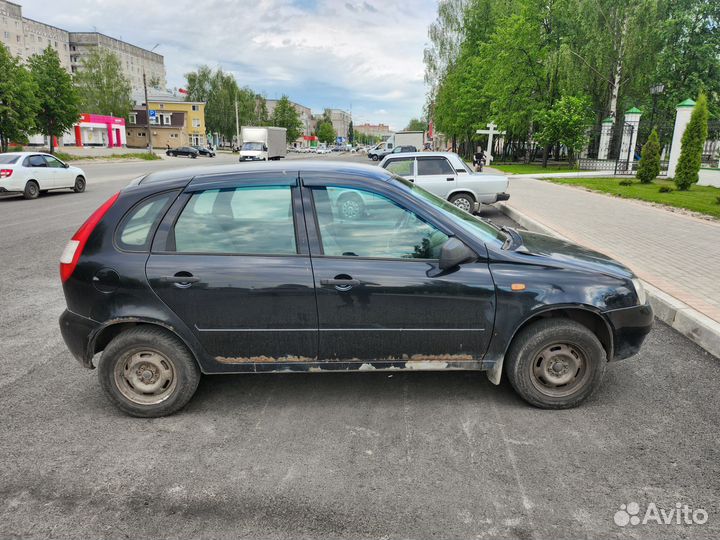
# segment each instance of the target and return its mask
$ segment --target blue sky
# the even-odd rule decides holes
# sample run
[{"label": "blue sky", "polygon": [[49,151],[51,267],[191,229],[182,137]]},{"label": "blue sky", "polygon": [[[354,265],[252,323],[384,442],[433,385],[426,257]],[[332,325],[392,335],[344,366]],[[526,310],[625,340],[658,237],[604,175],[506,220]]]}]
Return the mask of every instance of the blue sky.
[{"label": "blue sky", "polygon": [[15,0],[22,5],[25,16],[74,31],[97,31],[148,48],[160,42],[157,52],[165,57],[168,85],[175,88],[184,85],[184,73],[205,64],[232,72],[240,85],[247,85],[271,99],[286,93],[293,100],[319,111],[326,106],[352,110],[355,122],[389,123],[393,128],[402,129],[410,118],[421,114],[425,95],[422,58],[427,39],[427,27],[436,16],[437,0],[360,0],[255,0],[251,1],[195,0],[152,1],[128,0]]}]

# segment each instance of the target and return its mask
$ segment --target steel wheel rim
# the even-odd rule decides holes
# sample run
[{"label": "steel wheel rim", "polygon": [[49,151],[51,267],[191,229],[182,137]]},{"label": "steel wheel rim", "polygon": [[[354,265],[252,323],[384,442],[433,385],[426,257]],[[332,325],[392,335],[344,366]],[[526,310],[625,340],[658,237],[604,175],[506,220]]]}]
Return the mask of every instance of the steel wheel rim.
[{"label": "steel wheel rim", "polygon": [[28,187],[28,191],[30,196],[34,197],[35,196],[39,193],[39,188],[33,183],[31,183]]},{"label": "steel wheel rim", "polygon": [[584,386],[589,378],[590,372],[586,354],[577,346],[566,343],[556,343],[546,347],[536,355],[530,366],[530,375],[533,386],[540,392],[546,396],[560,398],[571,395]]},{"label": "steel wheel rim", "polygon": [[177,385],[177,378],[173,363],[164,355],[156,350],[144,349],[126,356],[115,364],[114,379],[116,386],[123,396],[132,402],[141,405],[156,405],[168,399],[174,392]]},{"label": "steel wheel rim", "polygon": [[471,205],[470,201],[466,198],[459,198],[455,200],[454,204],[459,208],[469,213],[471,209]]},{"label": "steel wheel rim", "polygon": [[75,186],[77,190],[83,190],[85,186],[85,182],[83,179],[79,178],[76,180]]},{"label": "steel wheel rim", "polygon": [[358,201],[350,199],[341,202],[341,212],[343,216],[347,219],[352,219],[357,218],[360,214],[360,205]]}]

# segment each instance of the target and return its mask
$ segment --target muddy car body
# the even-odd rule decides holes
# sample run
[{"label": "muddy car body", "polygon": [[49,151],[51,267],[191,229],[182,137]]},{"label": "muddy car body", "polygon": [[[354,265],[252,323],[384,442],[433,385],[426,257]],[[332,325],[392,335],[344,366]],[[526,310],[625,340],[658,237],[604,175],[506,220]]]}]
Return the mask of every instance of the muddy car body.
[{"label": "muddy car body", "polygon": [[[95,212],[71,240],[60,263],[67,307],[59,322],[67,346],[85,368],[99,367],[100,382],[116,406],[139,417],[174,413],[190,399],[201,374],[394,370],[484,370],[496,385],[504,372],[520,395],[535,406],[559,408],[577,405],[597,388],[608,361],[635,354],[652,326],[653,313],[633,272],[605,256],[547,236],[494,227],[382,169],[345,163],[292,162],[216,167],[154,173],[129,185]],[[346,220],[333,205],[333,192],[357,190],[378,200],[362,214]]]}]

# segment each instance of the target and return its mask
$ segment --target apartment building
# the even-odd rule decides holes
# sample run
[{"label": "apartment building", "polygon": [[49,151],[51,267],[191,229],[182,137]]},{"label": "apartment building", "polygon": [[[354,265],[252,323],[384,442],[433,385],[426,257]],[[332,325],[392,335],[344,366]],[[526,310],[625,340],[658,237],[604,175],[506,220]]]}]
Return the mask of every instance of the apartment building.
[{"label": "apartment building", "polygon": [[0,0],[0,43],[4,44],[12,54],[26,61],[30,56],[40,53],[49,46],[57,50],[62,66],[71,73],[75,73],[82,68],[83,59],[92,50],[99,47],[113,52],[119,57],[124,74],[130,82],[134,93],[143,90],[143,71],[145,71],[148,82],[157,82],[157,88],[165,89],[166,79],[163,56],[158,54],[97,32],[70,32],[23,16],[21,5],[5,0]]},{"label": "apartment building", "polygon": [[388,138],[392,133],[388,125],[382,124],[374,124],[364,123],[362,124],[354,125],[354,131],[357,133],[362,133],[371,136],[384,138]]}]

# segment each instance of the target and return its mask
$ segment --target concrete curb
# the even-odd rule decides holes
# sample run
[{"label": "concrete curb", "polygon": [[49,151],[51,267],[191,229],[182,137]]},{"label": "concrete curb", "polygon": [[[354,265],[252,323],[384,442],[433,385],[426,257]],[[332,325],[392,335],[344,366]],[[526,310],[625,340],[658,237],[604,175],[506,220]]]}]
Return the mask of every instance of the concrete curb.
[{"label": "concrete curb", "polygon": [[[720,323],[717,322],[679,300],[643,280],[644,286],[656,317],[664,322],[714,356],[720,359]],[[526,216],[514,208],[505,203],[497,203],[499,210],[529,231],[550,235],[567,241],[571,240],[539,222]]]}]

